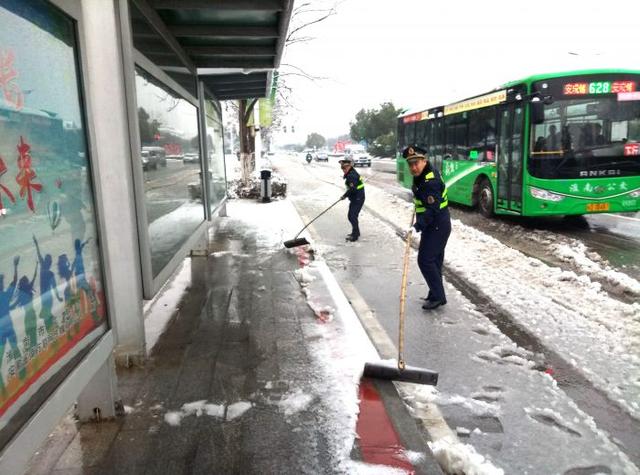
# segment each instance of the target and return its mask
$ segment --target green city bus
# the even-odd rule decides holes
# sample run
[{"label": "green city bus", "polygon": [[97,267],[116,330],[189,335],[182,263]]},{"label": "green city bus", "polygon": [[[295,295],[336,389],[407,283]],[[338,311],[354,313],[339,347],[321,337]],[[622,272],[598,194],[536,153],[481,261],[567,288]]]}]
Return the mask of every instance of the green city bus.
[{"label": "green city bus", "polygon": [[[486,216],[509,214],[528,216],[579,215],[602,212],[632,212],[640,210],[640,71],[622,70],[586,70],[533,76],[506,84],[498,89],[451,104],[402,114],[398,119],[398,152],[408,145],[417,145],[427,150],[429,160],[442,174],[448,188],[448,200],[477,208]],[[397,155],[397,180],[409,189],[413,180],[405,161]]]}]

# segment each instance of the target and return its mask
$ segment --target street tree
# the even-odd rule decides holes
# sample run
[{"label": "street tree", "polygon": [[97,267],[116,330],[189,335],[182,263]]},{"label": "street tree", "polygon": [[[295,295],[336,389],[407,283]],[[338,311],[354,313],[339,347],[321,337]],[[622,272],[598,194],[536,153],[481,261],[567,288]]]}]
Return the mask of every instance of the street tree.
[{"label": "street tree", "polygon": [[306,145],[307,148],[313,148],[315,149],[323,147],[326,143],[326,139],[321,135],[317,133],[313,132],[315,133],[312,133],[307,136]]},{"label": "street tree", "polygon": [[375,156],[393,156],[395,151],[397,120],[397,116],[401,113],[401,109],[397,109],[391,102],[386,102],[381,104],[379,108],[366,110],[362,109],[356,114],[354,122],[350,122],[350,135],[353,140],[357,142],[365,142],[370,153]]}]

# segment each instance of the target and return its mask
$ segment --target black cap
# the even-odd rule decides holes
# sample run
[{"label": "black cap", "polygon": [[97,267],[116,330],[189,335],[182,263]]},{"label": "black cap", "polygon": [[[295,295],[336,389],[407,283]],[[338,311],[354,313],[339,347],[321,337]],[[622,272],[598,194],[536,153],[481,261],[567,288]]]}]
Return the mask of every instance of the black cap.
[{"label": "black cap", "polygon": [[405,148],[402,153],[403,158],[407,160],[426,159],[426,150],[416,145],[412,145]]}]

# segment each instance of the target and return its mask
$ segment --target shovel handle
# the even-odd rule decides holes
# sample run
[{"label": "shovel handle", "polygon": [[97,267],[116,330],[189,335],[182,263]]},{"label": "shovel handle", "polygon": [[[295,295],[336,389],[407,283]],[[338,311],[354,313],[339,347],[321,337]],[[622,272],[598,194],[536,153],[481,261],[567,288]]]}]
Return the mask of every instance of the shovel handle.
[{"label": "shovel handle", "polygon": [[308,223],[295,235],[294,239],[295,239],[310,225],[316,220],[328,211],[343,199],[341,197],[318,215]]},{"label": "shovel handle", "polygon": [[[400,370],[404,370],[405,364],[403,356],[404,350],[404,324],[405,312],[406,290],[409,263],[409,259],[411,246],[412,229],[411,227],[406,236],[405,252],[404,253],[402,279],[401,283],[400,296],[399,321],[399,331],[398,354],[398,367]],[[412,213],[410,225],[412,228],[415,216],[415,211]]]}]

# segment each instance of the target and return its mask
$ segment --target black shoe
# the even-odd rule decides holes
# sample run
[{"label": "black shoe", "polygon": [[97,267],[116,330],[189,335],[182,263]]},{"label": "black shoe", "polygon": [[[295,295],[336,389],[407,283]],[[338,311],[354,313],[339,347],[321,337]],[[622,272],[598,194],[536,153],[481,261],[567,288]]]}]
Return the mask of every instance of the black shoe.
[{"label": "black shoe", "polygon": [[358,240],[359,237],[357,236],[350,235],[346,237],[346,240],[350,242],[354,242]]},{"label": "black shoe", "polygon": [[422,309],[427,310],[432,310],[438,307],[447,303],[446,300],[442,301],[440,301],[428,300],[423,306],[422,304]]}]

